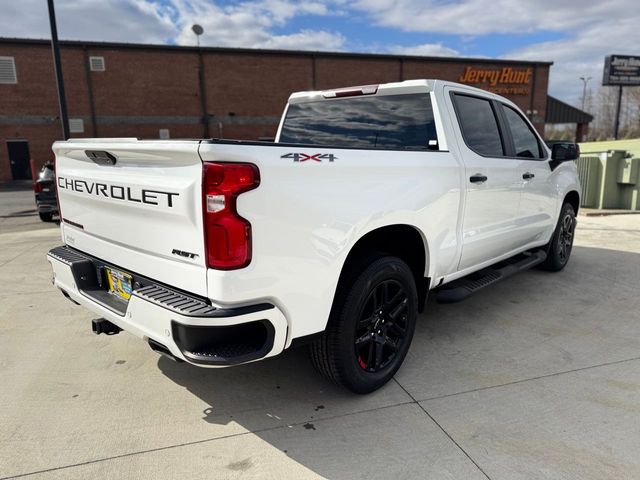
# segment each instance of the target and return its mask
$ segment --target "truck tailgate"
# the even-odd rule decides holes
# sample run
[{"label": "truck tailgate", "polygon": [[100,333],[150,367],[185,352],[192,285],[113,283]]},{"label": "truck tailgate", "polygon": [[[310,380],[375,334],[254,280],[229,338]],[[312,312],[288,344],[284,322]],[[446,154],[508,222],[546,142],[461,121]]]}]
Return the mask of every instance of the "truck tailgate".
[{"label": "truck tailgate", "polygon": [[135,139],[94,139],[57,142],[53,147],[56,158],[56,179],[62,220],[62,233],[65,244],[129,271],[202,296],[207,293],[203,232],[202,199],[202,163],[198,153],[199,141],[142,141]]}]

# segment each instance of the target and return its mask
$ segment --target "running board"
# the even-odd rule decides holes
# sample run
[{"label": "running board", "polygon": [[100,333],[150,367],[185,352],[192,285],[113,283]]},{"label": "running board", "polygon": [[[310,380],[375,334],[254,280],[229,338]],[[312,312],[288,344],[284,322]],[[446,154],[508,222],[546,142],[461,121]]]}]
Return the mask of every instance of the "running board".
[{"label": "running board", "polygon": [[547,257],[546,251],[541,250],[533,252],[528,252],[517,256],[454,281],[446,285],[437,292],[437,298],[438,303],[455,303],[465,299],[477,291],[488,286],[510,277],[518,272],[529,269],[545,261]]}]

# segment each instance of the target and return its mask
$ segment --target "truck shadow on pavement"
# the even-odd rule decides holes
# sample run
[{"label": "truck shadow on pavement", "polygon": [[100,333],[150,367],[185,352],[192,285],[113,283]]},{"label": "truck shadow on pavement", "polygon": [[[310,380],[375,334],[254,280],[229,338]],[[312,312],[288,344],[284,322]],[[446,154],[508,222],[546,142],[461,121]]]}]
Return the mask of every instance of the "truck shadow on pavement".
[{"label": "truck shadow on pavement", "polygon": [[[288,351],[279,357],[247,365],[222,369],[202,369],[161,357],[157,364],[165,376],[203,401],[208,407],[193,413],[214,426],[235,423],[265,440],[288,457],[323,476],[349,478],[355,471],[380,476],[379,461],[370,466],[367,460],[377,453],[384,456],[387,448],[407,448],[395,432],[384,446],[371,441],[382,430],[413,429],[416,421],[413,410],[404,413],[390,425],[383,418],[392,418],[394,409],[418,409],[414,402],[480,390],[640,356],[640,324],[634,304],[640,279],[640,255],[630,252],[575,246],[569,266],[560,274],[531,270],[481,291],[460,304],[438,305],[432,295],[418,323],[410,352],[395,379],[374,394],[359,396],[335,386],[321,378],[312,367],[305,348]],[[430,456],[419,443],[405,454]],[[423,421],[435,425],[425,414],[419,412]],[[326,462],[328,450],[335,456]]]},{"label": "truck shadow on pavement", "polygon": [[12,212],[7,215],[0,215],[0,218],[8,218],[25,217],[36,216],[38,212],[34,209],[29,209],[31,210],[25,210]]},{"label": "truck shadow on pavement", "polygon": [[[254,363],[230,368],[218,369],[205,369],[182,363],[177,363],[165,357],[159,357],[158,365],[163,374],[176,383],[186,388],[209,406],[200,412],[203,420],[213,424],[226,424],[233,421],[239,422],[249,430],[268,428],[269,422],[274,426],[298,422],[302,420],[314,420],[313,411],[326,409],[322,402],[328,403],[328,400],[347,402],[355,396],[327,382],[315,372],[307,356],[306,348],[302,347],[289,350],[277,357]],[[254,425],[242,423],[243,417],[247,415],[253,418]],[[292,409],[299,410],[295,415]],[[259,419],[262,414],[265,418]]]}]

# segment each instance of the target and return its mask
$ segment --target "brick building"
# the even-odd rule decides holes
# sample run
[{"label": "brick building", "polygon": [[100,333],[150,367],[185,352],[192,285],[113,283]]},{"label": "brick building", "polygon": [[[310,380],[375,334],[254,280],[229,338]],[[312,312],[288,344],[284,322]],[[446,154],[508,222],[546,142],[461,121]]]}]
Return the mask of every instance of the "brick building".
[{"label": "brick building", "polygon": [[[438,78],[456,81],[492,90],[511,99],[527,113],[540,131],[544,128],[550,62],[543,62],[366,54],[210,48],[65,41],[60,46],[72,137],[96,137],[187,138],[218,137],[245,139],[273,138],[284,106],[290,93],[294,91],[381,83],[420,78]],[[50,148],[53,141],[62,138],[51,48],[48,40],[0,39],[0,181],[29,177],[28,158],[33,158],[38,166],[52,157]],[[202,81],[199,73],[202,64]]]}]

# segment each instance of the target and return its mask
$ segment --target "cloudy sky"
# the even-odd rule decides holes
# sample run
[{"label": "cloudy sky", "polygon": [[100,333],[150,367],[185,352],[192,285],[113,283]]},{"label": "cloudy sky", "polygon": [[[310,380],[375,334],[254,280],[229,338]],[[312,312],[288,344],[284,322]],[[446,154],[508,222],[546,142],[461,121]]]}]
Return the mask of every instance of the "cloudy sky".
[{"label": "cloudy sky", "polygon": [[[193,45],[196,39],[190,29],[193,23],[200,23],[206,31],[201,39],[203,45],[218,46],[414,54],[419,55],[472,56],[553,61],[550,93],[575,104],[583,92],[580,76],[592,76],[591,86],[596,87],[601,81],[604,55],[615,53],[640,54],[640,8],[636,0],[477,0],[461,1],[439,0],[250,0],[242,1],[220,0],[56,0],[59,34],[61,39],[154,43]],[[2,0],[3,6],[0,24],[0,37],[48,38],[49,33],[46,0]]]}]

